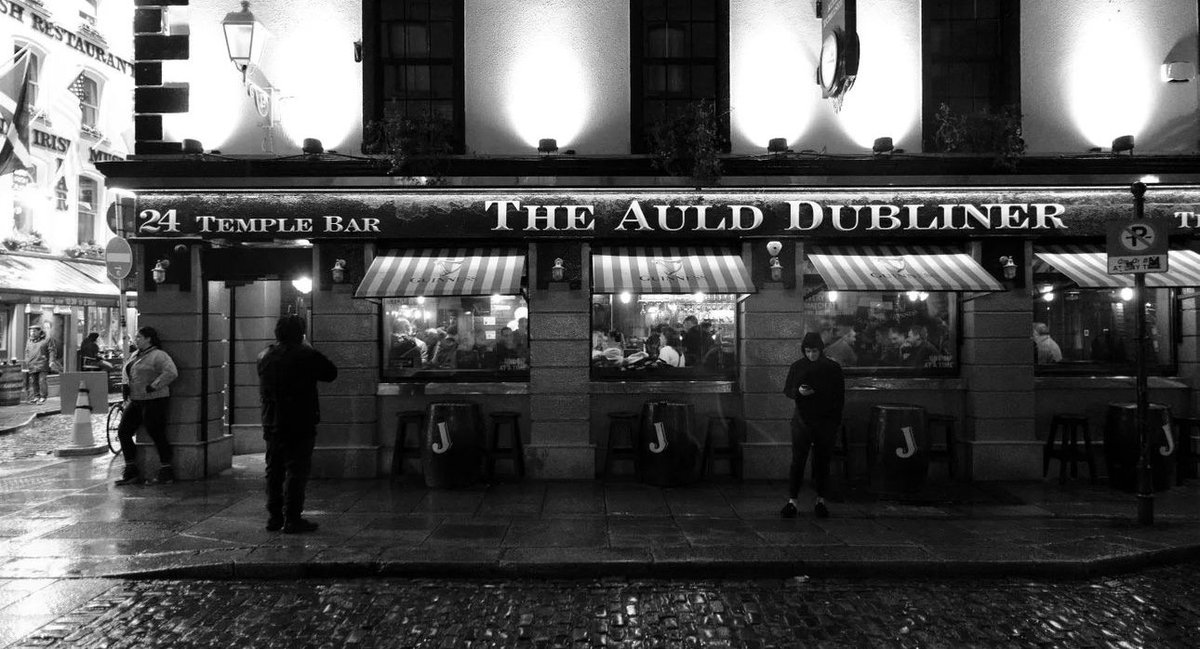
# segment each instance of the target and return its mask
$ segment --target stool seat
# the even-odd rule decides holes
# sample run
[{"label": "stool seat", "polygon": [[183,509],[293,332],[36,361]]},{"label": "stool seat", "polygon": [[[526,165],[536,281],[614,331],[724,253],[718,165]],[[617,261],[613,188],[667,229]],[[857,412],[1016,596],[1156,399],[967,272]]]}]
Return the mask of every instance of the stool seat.
[{"label": "stool seat", "polygon": [[[1052,416],[1050,428],[1043,450],[1043,478],[1048,474],[1050,460],[1057,458],[1059,462],[1059,483],[1066,484],[1066,469],[1069,462],[1072,477],[1078,477],[1077,461],[1082,460],[1087,463],[1090,482],[1094,484],[1096,480],[1094,459],[1088,417],[1078,413],[1058,413]],[[1083,448],[1079,449],[1078,442],[1082,436]],[[1059,443],[1056,447],[1056,437]]]},{"label": "stool seat", "polygon": [[[524,454],[519,422],[521,413],[516,411],[494,411],[488,414],[492,421],[492,427],[486,451],[487,459],[487,480],[492,481],[495,475],[495,464],[498,459],[507,459],[512,461],[518,478],[523,478],[525,474]],[[503,429],[507,429],[510,436],[509,446],[499,446],[499,439]]]},{"label": "stool seat", "polygon": [[[633,463],[635,476],[640,479],[641,473],[636,450],[637,429],[641,416],[639,412],[625,411],[615,411],[607,414],[609,421],[606,432],[605,447],[606,451],[602,471],[602,477],[607,478],[611,470],[613,460],[628,460]],[[623,444],[618,444],[621,440],[622,433],[625,439]]]},{"label": "stool seat", "polygon": [[947,472],[949,477],[955,477],[957,465],[957,457],[955,444],[957,417],[945,414],[927,413],[926,418],[926,424],[930,431],[930,439],[937,439],[931,430],[935,427],[941,427],[944,432],[944,449],[932,451],[932,455],[945,456],[947,463]]},{"label": "stool seat", "polygon": [[1172,422],[1176,432],[1176,456],[1177,460],[1176,473],[1176,486],[1184,484],[1186,479],[1200,477],[1200,422],[1200,417],[1188,416],[1173,416]]},{"label": "stool seat", "polygon": [[[701,479],[706,478],[711,471],[713,462],[717,459],[725,459],[729,462],[730,475],[739,481],[742,481],[743,458],[741,440],[738,430],[738,418],[734,416],[720,415],[709,415],[706,429],[701,468]],[[723,428],[725,432],[725,445],[717,445],[714,441],[714,432]]]},{"label": "stool seat", "polygon": [[[404,410],[397,413],[397,424],[395,442],[391,467],[392,477],[400,476],[403,472],[403,462],[405,458],[410,457],[420,459],[421,454],[420,441],[425,419],[425,410]],[[414,440],[418,446],[407,446],[407,432],[410,425],[416,428]]]}]

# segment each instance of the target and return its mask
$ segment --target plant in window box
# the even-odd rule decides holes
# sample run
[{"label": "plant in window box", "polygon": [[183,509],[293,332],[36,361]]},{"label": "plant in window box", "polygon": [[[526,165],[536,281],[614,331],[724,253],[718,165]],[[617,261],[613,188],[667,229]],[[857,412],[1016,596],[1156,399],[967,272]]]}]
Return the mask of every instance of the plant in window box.
[{"label": "plant in window box", "polygon": [[722,170],[719,156],[723,149],[724,139],[718,112],[712,100],[693,101],[682,110],[650,125],[647,131],[649,149],[657,169],[674,176],[690,176],[699,184],[711,184],[721,177]]},{"label": "plant in window box", "polygon": [[64,252],[67,256],[72,258],[99,259],[103,258],[104,254],[104,249],[93,242],[88,242],[66,248]]},{"label": "plant in window box", "polygon": [[391,163],[390,173],[408,178],[425,177],[430,184],[437,184],[442,181],[448,157],[454,153],[452,120],[438,114],[426,112],[418,115],[402,115],[396,108],[388,106],[382,119],[369,121],[365,126],[362,152],[367,155],[386,155]]},{"label": "plant in window box", "polygon": [[18,232],[2,240],[2,244],[6,249],[14,251],[21,250],[25,250],[39,252],[47,252],[48,250],[45,245],[42,236],[39,232],[34,231],[27,234]]},{"label": "plant in window box", "polygon": [[1027,150],[1022,135],[1022,117],[1019,105],[1006,105],[994,111],[989,109],[964,114],[954,113],[947,104],[941,103],[934,116],[935,127],[934,146],[939,153],[972,153],[993,154],[993,167],[1013,171]]}]

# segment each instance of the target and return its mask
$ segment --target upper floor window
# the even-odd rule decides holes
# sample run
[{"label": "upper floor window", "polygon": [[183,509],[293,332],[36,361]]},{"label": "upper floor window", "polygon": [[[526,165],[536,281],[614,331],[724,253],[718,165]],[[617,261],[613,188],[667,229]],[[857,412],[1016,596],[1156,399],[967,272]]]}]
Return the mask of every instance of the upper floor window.
[{"label": "upper floor window", "polygon": [[87,72],[81,72],[70,86],[70,91],[79,98],[81,113],[81,125],[87,129],[97,129],[99,118],[100,92],[100,83],[96,78]]},{"label": "upper floor window", "polygon": [[953,115],[968,116],[985,112],[999,113],[1004,107],[1020,107],[1020,39],[1019,0],[924,0],[922,8],[923,91],[925,150],[938,151],[936,113],[944,103]]},{"label": "upper floor window", "polygon": [[34,207],[37,202],[38,189],[37,178],[37,166],[35,165],[23,170],[17,170],[12,173],[14,231],[24,234],[29,234],[32,230],[32,225],[34,214]]},{"label": "upper floor window", "polygon": [[721,132],[728,134],[729,0],[631,0],[631,103],[632,145],[635,153],[648,152],[647,135],[651,127],[680,114],[696,101],[711,101],[715,106]]},{"label": "upper floor window", "polygon": [[369,23],[379,26],[364,45],[375,55],[366,61],[365,101],[368,120],[381,118],[406,119],[430,136],[443,130],[456,151],[461,151],[464,138],[463,0],[374,0],[368,7]]},{"label": "upper floor window", "polygon": [[99,197],[97,180],[81,175],[78,180],[79,184],[77,204],[78,219],[77,238],[77,244],[85,244],[95,241],[96,202]]},{"label": "upper floor window", "polygon": [[[37,106],[37,102],[39,94],[39,84],[41,64],[41,60],[37,53],[33,50],[29,48],[29,63],[27,81],[28,85],[27,98],[29,106]],[[18,42],[14,47],[14,54],[20,53],[26,46]]]}]

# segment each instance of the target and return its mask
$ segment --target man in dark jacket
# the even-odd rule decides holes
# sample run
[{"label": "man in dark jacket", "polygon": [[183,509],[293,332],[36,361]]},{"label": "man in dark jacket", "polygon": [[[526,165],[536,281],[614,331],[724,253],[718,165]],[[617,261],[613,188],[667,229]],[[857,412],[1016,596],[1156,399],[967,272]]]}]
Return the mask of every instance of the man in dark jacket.
[{"label": "man in dark jacket", "polygon": [[802,357],[792,364],[785,382],[784,395],[794,400],[796,405],[792,421],[792,460],[789,478],[789,500],[780,513],[785,518],[795,517],[798,512],[796,501],[801,487],[804,468],[811,447],[813,451],[812,478],[817,495],[814,510],[816,517],[825,518],[829,515],[824,499],[832,450],[837,432],[840,427],[844,405],[845,384],[841,365],[823,355],[824,345],[819,334],[809,332],[802,339]]},{"label": "man in dark jacket", "polygon": [[302,518],[305,488],[310,470],[317,425],[320,419],[316,381],[331,382],[337,377],[337,368],[331,361],[305,342],[306,322],[298,316],[285,314],[278,321],[275,328],[276,342],[259,354],[257,364],[260,386],[263,432],[266,442],[268,531],[282,530],[286,533],[310,532],[317,529],[317,524]]}]

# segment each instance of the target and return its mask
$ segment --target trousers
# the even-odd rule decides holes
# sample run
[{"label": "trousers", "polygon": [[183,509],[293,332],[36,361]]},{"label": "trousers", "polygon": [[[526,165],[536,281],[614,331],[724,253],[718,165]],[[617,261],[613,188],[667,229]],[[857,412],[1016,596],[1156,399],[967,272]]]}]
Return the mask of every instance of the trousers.
[{"label": "trousers", "polygon": [[304,507],[306,485],[311,471],[311,464],[315,441],[315,429],[300,431],[274,431],[266,439],[266,484],[267,508],[269,516],[295,520],[300,517]]},{"label": "trousers", "polygon": [[840,424],[840,419],[836,418],[821,419],[817,418],[803,419],[798,413],[793,416],[791,423],[792,440],[792,460],[789,475],[789,497],[794,499],[798,496],[802,485],[804,468],[811,448],[813,456],[812,463],[812,482],[818,496],[825,497],[828,480],[830,463],[836,435]]},{"label": "trousers", "polygon": [[143,425],[153,442],[158,453],[161,464],[171,464],[173,455],[166,433],[169,398],[144,400],[131,400],[123,411],[118,430],[118,436],[126,467],[137,467],[137,448],[134,439],[137,429]]}]

